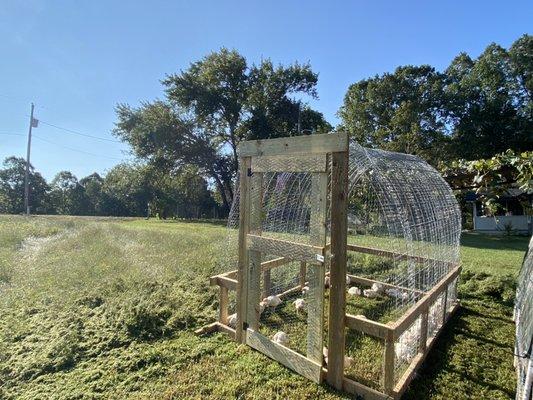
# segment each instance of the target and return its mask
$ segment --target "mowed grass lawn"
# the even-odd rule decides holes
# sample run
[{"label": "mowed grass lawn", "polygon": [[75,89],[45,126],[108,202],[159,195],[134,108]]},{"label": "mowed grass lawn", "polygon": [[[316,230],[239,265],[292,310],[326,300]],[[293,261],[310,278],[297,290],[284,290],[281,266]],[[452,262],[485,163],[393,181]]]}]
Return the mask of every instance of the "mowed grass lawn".
[{"label": "mowed grass lawn", "polygon": [[[220,270],[220,264],[235,251],[226,244],[226,228],[215,224],[65,217],[40,217],[0,216],[0,398],[5,399],[151,399],[155,398],[172,399],[238,398],[247,399],[342,399],[351,397],[312,383],[245,346],[238,346],[221,333],[197,338],[192,331],[216,318],[217,292],[208,285],[208,276]],[[527,238],[508,238],[466,234],[463,239],[462,258],[464,269],[460,290],[463,305],[437,343],[405,398],[410,399],[514,399],[515,378],[513,359],[514,326],[512,320],[514,281],[527,246]]]}]

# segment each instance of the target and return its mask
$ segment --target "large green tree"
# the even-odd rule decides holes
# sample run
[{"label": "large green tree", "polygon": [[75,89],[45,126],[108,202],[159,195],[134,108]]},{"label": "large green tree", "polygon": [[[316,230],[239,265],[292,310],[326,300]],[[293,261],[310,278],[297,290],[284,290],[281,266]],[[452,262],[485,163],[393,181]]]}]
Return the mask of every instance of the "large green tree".
[{"label": "large green tree", "polygon": [[118,105],[115,135],[131,144],[135,154],[160,170],[170,173],[191,164],[215,184],[225,208],[229,209],[233,197],[232,186],[238,166],[237,151],[238,143],[243,140],[293,135],[303,132],[326,131],[332,128],[321,115],[300,102],[302,96],[316,97],[316,85],[318,77],[308,64],[301,65],[297,63],[287,66],[274,66],[270,60],[264,60],[257,65],[248,65],[244,57],[235,51],[222,49],[190,65],[188,69],[177,74],[168,75],[163,81],[167,100],[144,103],[136,109],[127,105]]},{"label": "large green tree", "polygon": [[438,161],[462,158],[470,160],[491,157],[508,149],[516,151],[532,150],[533,146],[533,35],[523,35],[507,50],[493,43],[475,60],[464,53],[459,54],[442,73],[429,66],[409,66],[397,68],[395,72],[360,81],[350,86],[339,113],[344,128],[357,140],[366,146],[377,147],[420,155],[435,165]]},{"label": "large green tree", "polygon": [[[0,171],[0,212],[15,214],[24,212],[24,184],[26,161],[22,158],[11,156],[4,160],[3,167]],[[48,194],[49,186],[39,172],[35,171],[34,167],[30,163],[29,174],[30,196],[30,207],[32,212],[42,214],[51,212],[52,208],[50,204]]]}]

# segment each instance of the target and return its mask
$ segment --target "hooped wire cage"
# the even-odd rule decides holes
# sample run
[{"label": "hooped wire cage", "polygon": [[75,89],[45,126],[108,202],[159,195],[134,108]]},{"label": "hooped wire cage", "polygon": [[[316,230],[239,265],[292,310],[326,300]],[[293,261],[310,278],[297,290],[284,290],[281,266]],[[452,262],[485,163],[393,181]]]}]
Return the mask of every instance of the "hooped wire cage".
[{"label": "hooped wire cage", "polygon": [[416,156],[365,148],[349,140],[344,133],[244,142],[239,148],[240,168],[239,187],[229,218],[229,249],[236,251],[219,275],[212,276],[211,283],[220,287],[220,312],[218,321],[199,331],[222,330],[317,383],[325,379],[334,387],[371,399],[400,398],[444,324],[457,307],[457,279],[459,272],[460,211],[451,189],[434,168]]},{"label": "hooped wire cage", "polygon": [[516,328],[515,357],[515,365],[517,373],[517,387],[516,400],[531,400],[533,397],[533,291],[533,236],[530,240],[529,247],[519,274],[514,313]]}]

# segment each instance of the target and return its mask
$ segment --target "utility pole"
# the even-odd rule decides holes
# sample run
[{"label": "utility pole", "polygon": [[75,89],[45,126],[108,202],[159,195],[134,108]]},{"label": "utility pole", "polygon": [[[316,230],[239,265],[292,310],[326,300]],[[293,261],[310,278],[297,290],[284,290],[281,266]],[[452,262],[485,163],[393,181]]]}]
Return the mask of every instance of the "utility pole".
[{"label": "utility pole", "polygon": [[26,164],[25,173],[25,209],[26,215],[30,215],[29,197],[30,193],[29,188],[29,174],[30,158],[31,140],[32,128],[34,124],[34,120],[33,116],[34,112],[34,105],[35,104],[31,103],[31,111],[29,129],[28,135],[27,150]]}]

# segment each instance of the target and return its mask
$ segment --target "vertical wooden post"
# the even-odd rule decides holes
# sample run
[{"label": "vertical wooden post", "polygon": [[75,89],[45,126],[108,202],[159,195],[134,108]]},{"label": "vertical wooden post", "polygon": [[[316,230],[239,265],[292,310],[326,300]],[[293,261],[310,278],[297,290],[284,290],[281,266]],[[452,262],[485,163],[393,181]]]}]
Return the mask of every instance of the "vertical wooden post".
[{"label": "vertical wooden post", "polygon": [[261,293],[261,297],[264,298],[268,297],[270,295],[271,285],[271,270],[269,269],[262,273],[263,281],[263,285]]},{"label": "vertical wooden post", "polygon": [[246,320],[246,316],[248,275],[248,266],[247,235],[249,232],[249,212],[250,208],[249,193],[249,179],[248,172],[251,171],[251,157],[240,157],[239,190],[240,195],[239,202],[239,230],[238,245],[239,249],[238,260],[237,283],[237,314],[236,337],[236,341],[242,343],[246,343],[246,335],[243,328]]},{"label": "vertical wooden post", "polygon": [[304,285],[305,287],[306,277],[306,262],[302,261],[300,264],[300,268],[299,281],[300,289],[303,289]]},{"label": "vertical wooden post", "polygon": [[383,383],[385,394],[392,395],[394,387],[394,375],[395,353],[395,343],[392,335],[392,331],[390,331],[389,334],[385,340],[385,344],[383,362]]},{"label": "vertical wooden post", "polygon": [[219,295],[219,321],[223,324],[227,325],[228,321],[228,290],[225,286],[220,286]]},{"label": "vertical wooden post", "polygon": [[[330,273],[328,348],[328,364],[327,379],[328,383],[337,389],[342,390],[344,370],[346,290],[347,224],[348,173],[348,152],[332,152],[331,189],[331,250]],[[348,151],[348,142],[345,147]]]},{"label": "vertical wooden post", "polygon": [[[322,364],[323,355],[324,311],[325,258],[322,262],[310,263],[306,271],[309,289],[307,296],[308,321],[307,334],[307,357],[316,362]],[[325,171],[324,173],[314,173],[312,177],[311,188],[312,197],[311,201],[310,230],[310,244],[324,247],[326,243],[327,188],[328,175]],[[325,253],[317,255],[324,257]]]},{"label": "vertical wooden post", "polygon": [[447,311],[447,307],[448,289],[448,285],[446,285],[444,289],[443,295],[443,299],[442,320],[442,325],[443,327],[446,321]]},{"label": "vertical wooden post", "polygon": [[[259,311],[261,275],[261,252],[252,250],[248,250],[249,266],[247,303],[247,323],[251,329],[257,330],[259,326],[259,321],[260,315]],[[250,232],[256,235],[261,235],[261,224],[262,202],[263,192],[262,188],[263,180],[263,173],[254,172],[250,178],[249,192],[250,210]]]},{"label": "vertical wooden post", "polygon": [[428,318],[429,308],[425,307],[421,314],[420,335],[419,349],[419,353],[425,353],[427,348],[427,344],[428,324]]}]

